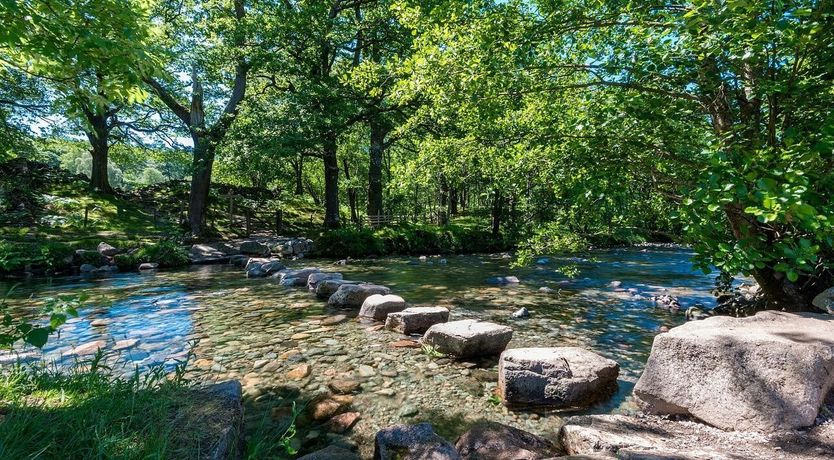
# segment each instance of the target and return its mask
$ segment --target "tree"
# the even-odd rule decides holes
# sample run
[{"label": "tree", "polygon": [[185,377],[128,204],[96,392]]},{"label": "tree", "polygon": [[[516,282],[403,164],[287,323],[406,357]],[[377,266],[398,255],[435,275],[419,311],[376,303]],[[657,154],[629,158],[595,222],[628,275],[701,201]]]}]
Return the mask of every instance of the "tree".
[{"label": "tree", "polygon": [[[216,151],[238,114],[239,107],[245,96],[247,79],[251,64],[247,60],[247,34],[246,9],[243,0],[234,0],[230,2],[209,0],[203,1],[198,0],[184,4],[178,2],[164,3],[156,15],[164,21],[165,39],[157,45],[168,50],[165,79],[147,75],[144,80],[150,88],[187,129],[193,144],[192,174],[188,208],[188,224],[192,235],[201,236],[205,231],[205,219],[211,183],[212,171]],[[203,84],[204,77],[214,84],[216,92],[222,91],[224,77],[229,71],[233,72],[233,81],[226,104],[215,116],[206,104],[216,101],[216,96],[206,95]],[[189,68],[191,81],[190,102],[187,106],[180,102],[181,98],[171,87],[175,86],[180,75]],[[230,61],[228,55],[235,56]]]},{"label": "tree", "polygon": [[77,122],[83,130],[90,143],[92,160],[91,187],[109,193],[112,189],[107,178],[107,170],[111,131],[120,125],[117,115],[118,111],[146,97],[140,87],[142,76],[152,68],[154,61],[145,49],[150,32],[146,19],[146,12],[140,3],[130,0],[95,0],[80,2],[69,0],[51,0],[47,1],[3,1],[0,8],[0,20],[4,25],[5,33],[0,34],[0,57],[4,65],[44,80],[54,94],[55,109],[72,122]]},{"label": "tree", "polygon": [[[609,208],[616,223],[627,202],[642,202],[615,192],[624,178],[646,184],[673,203],[681,202],[681,217],[704,269],[714,265],[729,274],[742,273],[755,277],[773,308],[807,309],[813,296],[832,283],[831,265],[834,254],[832,216],[832,99],[834,20],[830,1],[752,2],[699,1],[657,5],[631,1],[597,3],[579,0],[564,2],[450,2],[440,11],[413,10],[409,14],[425,29],[413,65],[420,96],[432,98],[434,115],[478,143],[536,148],[553,164],[571,166],[554,185],[557,196],[578,178],[596,207],[583,215],[604,219]],[[459,18],[451,28],[424,27],[437,19],[440,12]],[[579,215],[561,211],[575,225]]]}]

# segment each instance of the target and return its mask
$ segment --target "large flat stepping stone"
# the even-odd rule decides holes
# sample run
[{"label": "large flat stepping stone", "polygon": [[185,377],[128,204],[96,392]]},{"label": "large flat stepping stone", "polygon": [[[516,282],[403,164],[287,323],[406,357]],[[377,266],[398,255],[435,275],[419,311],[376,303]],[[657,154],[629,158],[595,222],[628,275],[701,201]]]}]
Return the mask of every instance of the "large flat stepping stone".
[{"label": "large flat stepping stone", "polygon": [[377,294],[382,295],[386,295],[390,293],[390,289],[384,286],[369,284],[342,284],[330,297],[328,301],[328,306],[339,308],[357,308],[361,307],[365,300],[372,295]]},{"label": "large flat stepping stone", "polygon": [[460,460],[460,456],[453,445],[435,433],[432,426],[426,422],[415,425],[395,425],[378,431],[375,437],[373,460]]},{"label": "large flat stepping stone", "polygon": [[340,279],[327,279],[318,282],[315,291],[316,297],[322,299],[329,299],[338,289],[342,284],[360,284],[360,281],[355,281]]},{"label": "large flat stepping stone", "polygon": [[455,445],[463,460],[484,460],[488,459],[503,460],[514,460],[518,459],[531,460],[541,460],[554,458],[561,453],[553,443],[537,435],[510,426],[495,422],[478,422],[458,438]]},{"label": "large flat stepping stone", "polygon": [[488,322],[473,320],[461,320],[435,325],[430,327],[422,339],[423,344],[433,346],[437,352],[463,358],[468,357],[489,356],[496,355],[502,352],[512,338],[513,332],[510,327]]},{"label": "large flat stepping stone", "polygon": [[384,328],[391,330],[407,335],[412,334],[422,334],[432,326],[436,324],[448,322],[449,316],[449,310],[444,307],[409,307],[402,311],[388,314]]},{"label": "large flat stepping stone", "polygon": [[830,442],[830,434],[815,432],[818,427],[808,432],[794,432],[784,437],[747,432],[725,431],[690,420],[677,421],[664,417],[645,415],[636,416],[614,415],[590,415],[566,418],[559,437],[562,445],[568,455],[592,458],[700,460],[704,459],[727,460],[744,459],[779,460],[796,459],[811,460],[834,457],[834,447]]},{"label": "large flat stepping stone", "polygon": [[610,397],[616,389],[619,366],[616,362],[590,351],[575,347],[555,347],[553,348],[520,348],[507,350],[502,353],[499,362],[498,389],[503,402],[508,406],[547,406],[561,408],[585,407]]},{"label": "large flat stepping stone", "polygon": [[384,321],[390,313],[402,311],[406,309],[407,305],[404,299],[399,296],[390,294],[384,295],[375,294],[366,298],[363,302],[358,316],[374,319],[380,321]]},{"label": "large flat stepping stone", "polygon": [[796,429],[812,425],[825,398],[834,386],[834,321],[831,316],[806,313],[797,314],[764,310],[748,318],[716,317],[687,323],[656,336],[644,371],[633,392],[645,411],[655,414],[689,414],[711,425],[727,430],[770,432]]}]

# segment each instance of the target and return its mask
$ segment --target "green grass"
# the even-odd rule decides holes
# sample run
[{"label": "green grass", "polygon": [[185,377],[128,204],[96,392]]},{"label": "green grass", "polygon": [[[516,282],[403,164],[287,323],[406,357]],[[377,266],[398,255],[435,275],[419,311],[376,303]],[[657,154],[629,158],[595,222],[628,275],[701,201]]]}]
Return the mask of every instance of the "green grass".
[{"label": "green grass", "polygon": [[112,376],[93,361],[64,372],[34,367],[11,367],[0,375],[0,458],[9,460],[24,459],[116,458],[121,459],[193,459],[208,457],[229,414],[222,402],[194,389],[179,377],[169,378],[160,369],[128,378]]}]

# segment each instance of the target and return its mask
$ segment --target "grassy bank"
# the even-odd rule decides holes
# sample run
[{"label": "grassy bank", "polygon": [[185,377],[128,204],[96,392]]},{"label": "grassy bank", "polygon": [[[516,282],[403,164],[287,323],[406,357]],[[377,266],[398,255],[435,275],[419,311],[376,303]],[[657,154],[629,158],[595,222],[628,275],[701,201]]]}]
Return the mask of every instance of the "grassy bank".
[{"label": "grassy bank", "polygon": [[5,369],[0,378],[0,458],[9,459],[119,458],[124,459],[168,458],[207,458],[216,445],[219,433],[229,423],[230,409],[211,394],[195,390],[176,374],[170,379],[158,368],[147,374],[125,378],[112,376],[94,360],[63,372],[37,367],[15,366]]}]

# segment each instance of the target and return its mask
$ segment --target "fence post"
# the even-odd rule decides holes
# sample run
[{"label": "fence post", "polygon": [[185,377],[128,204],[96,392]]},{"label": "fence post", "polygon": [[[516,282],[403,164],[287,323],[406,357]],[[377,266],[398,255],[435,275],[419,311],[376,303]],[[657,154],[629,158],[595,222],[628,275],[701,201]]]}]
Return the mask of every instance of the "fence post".
[{"label": "fence post", "polygon": [[88,216],[89,208],[89,204],[85,204],[84,213],[84,220],[83,227],[86,228],[88,223]]},{"label": "fence post", "polygon": [[229,224],[230,228],[234,227],[234,195],[232,190],[230,188],[229,195]]},{"label": "fence post", "polygon": [[247,236],[251,235],[251,211],[247,209],[245,217],[245,224]]},{"label": "fence post", "polygon": [[283,221],[282,210],[279,209],[275,211],[275,222],[276,236],[280,235],[282,231]]}]

